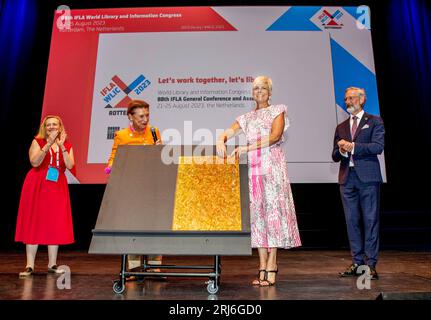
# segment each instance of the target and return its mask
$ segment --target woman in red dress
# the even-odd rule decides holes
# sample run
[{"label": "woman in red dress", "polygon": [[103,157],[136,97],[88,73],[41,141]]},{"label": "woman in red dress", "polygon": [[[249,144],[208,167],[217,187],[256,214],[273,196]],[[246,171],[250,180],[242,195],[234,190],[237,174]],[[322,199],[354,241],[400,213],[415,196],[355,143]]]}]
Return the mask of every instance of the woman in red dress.
[{"label": "woman in red dress", "polygon": [[59,244],[69,244],[74,242],[73,227],[69,194],[67,180],[64,172],[66,168],[70,170],[74,167],[74,159],[72,145],[66,140],[67,136],[61,118],[57,116],[46,116],[40,125],[39,132],[33,140],[29,150],[29,159],[33,168],[28,172],[23,185],[20,201],[16,228],[15,241],[26,243],[27,266],[25,270],[19,274],[21,278],[31,275],[34,271],[34,266],[38,245],[48,245],[48,273],[63,273],[65,270],[58,269],[56,262]]}]

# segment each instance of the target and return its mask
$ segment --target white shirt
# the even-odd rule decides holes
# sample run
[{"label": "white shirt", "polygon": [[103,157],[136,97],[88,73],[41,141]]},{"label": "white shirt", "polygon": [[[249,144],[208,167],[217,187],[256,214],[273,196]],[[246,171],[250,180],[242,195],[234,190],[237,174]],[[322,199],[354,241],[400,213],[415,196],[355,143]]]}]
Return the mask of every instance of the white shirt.
[{"label": "white shirt", "polygon": [[[357,121],[357,126],[358,126],[356,130],[360,129],[359,128],[359,124],[364,114],[364,110],[361,110],[357,115],[356,113]],[[352,128],[354,120],[353,119],[353,115],[350,115],[350,121],[349,119],[350,128],[350,132],[352,132]],[[352,158],[350,158],[349,166],[353,168],[354,164],[352,160]],[[348,153],[344,153],[340,151],[341,155],[345,157],[349,157]],[[353,156],[354,152],[355,144],[353,141],[353,148],[351,153]],[[352,141],[353,139],[355,137],[352,137]]]}]

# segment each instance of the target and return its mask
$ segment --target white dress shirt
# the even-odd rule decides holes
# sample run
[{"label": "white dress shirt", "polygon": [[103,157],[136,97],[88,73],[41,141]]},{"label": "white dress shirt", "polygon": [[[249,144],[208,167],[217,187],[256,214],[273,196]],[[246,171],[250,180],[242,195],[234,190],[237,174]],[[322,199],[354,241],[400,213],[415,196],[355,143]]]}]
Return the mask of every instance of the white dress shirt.
[{"label": "white dress shirt", "polygon": [[[356,113],[357,121],[357,126],[358,124],[356,131],[359,130],[359,124],[364,114],[364,110],[361,110],[357,115]],[[350,115],[349,123],[350,125],[350,132],[352,131],[353,121],[353,115]],[[344,153],[340,151],[341,155],[345,157],[349,157],[348,153]],[[354,166],[352,159],[350,159],[349,166],[352,167]],[[354,152],[355,144],[353,141],[353,148],[351,153],[353,156]],[[355,137],[352,137],[352,141],[353,139]]]}]

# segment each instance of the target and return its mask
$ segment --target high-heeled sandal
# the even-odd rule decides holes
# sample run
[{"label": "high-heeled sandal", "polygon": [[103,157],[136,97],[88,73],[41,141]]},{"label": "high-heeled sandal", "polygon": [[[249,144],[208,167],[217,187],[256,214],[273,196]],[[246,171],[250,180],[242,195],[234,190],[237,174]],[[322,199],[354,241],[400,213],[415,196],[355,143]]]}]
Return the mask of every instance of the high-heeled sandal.
[{"label": "high-heeled sandal", "polygon": [[265,272],[265,276],[264,280],[260,282],[260,286],[264,287],[269,286],[274,286],[276,283],[275,279],[273,282],[272,282],[268,280],[268,273],[273,273],[277,274],[278,272],[278,268],[275,270],[266,270]]},{"label": "high-heeled sandal", "polygon": [[34,271],[35,270],[31,267],[26,267],[26,269],[22,272],[19,273],[19,277],[22,278],[28,277],[32,275]]},{"label": "high-heeled sandal", "polygon": [[59,269],[57,265],[52,265],[54,266],[48,267],[48,273],[61,274],[65,273],[66,271],[63,269]]},{"label": "high-heeled sandal", "polygon": [[[264,269],[260,269],[259,271],[258,269],[257,277],[254,281],[253,279],[252,285],[256,286],[260,286],[262,281],[266,280],[265,279],[266,274],[266,270]],[[261,273],[264,272],[264,275],[262,280],[261,278]]]}]

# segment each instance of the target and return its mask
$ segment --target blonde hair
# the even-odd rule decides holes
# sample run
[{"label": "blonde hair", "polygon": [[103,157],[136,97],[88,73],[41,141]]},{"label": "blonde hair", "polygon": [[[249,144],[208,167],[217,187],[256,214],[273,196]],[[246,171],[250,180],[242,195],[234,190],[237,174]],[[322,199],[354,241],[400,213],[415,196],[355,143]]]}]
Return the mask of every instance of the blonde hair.
[{"label": "blonde hair", "polygon": [[253,82],[253,87],[254,87],[259,83],[264,83],[268,85],[268,89],[270,94],[272,94],[272,82],[271,78],[270,78],[266,76],[259,76],[255,78]]},{"label": "blonde hair", "polygon": [[55,115],[47,115],[42,121],[40,125],[38,133],[34,138],[45,139],[47,138],[46,123],[47,120],[53,118],[57,119],[59,122],[60,127],[59,130],[60,133],[66,134],[66,132],[62,121],[60,117]]}]

